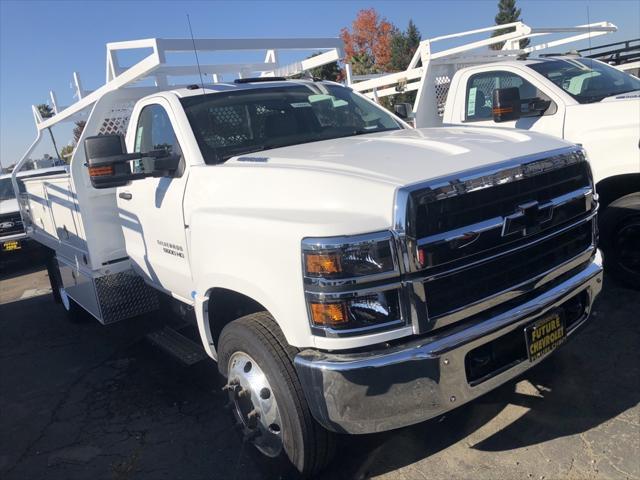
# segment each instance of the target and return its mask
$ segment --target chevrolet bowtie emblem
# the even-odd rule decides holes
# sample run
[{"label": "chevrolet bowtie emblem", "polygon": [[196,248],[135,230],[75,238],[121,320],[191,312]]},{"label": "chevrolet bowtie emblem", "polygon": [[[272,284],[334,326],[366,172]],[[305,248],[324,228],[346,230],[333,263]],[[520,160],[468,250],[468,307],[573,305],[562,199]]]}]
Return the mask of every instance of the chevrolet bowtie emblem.
[{"label": "chevrolet bowtie emblem", "polygon": [[518,233],[520,233],[524,236],[540,231],[544,224],[552,220],[553,214],[553,207],[550,203],[541,205],[536,201],[532,201],[518,206],[515,213],[505,217],[502,230],[502,236],[506,236]]}]

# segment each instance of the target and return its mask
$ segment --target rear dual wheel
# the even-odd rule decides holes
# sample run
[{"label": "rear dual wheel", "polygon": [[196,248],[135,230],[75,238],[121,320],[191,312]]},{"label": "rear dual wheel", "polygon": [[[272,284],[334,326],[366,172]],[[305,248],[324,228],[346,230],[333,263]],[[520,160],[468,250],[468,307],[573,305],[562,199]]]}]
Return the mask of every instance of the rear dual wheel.
[{"label": "rear dual wheel", "polygon": [[226,390],[234,420],[243,436],[244,441],[251,442],[259,452],[275,461],[287,458],[302,475],[314,475],[328,464],[334,452],[334,436],[318,424],[312,417],[293,365],[293,359],[298,350],[289,346],[277,324],[268,312],[258,312],[233,321],[222,330],[218,346],[218,363],[221,374],[227,378]]}]

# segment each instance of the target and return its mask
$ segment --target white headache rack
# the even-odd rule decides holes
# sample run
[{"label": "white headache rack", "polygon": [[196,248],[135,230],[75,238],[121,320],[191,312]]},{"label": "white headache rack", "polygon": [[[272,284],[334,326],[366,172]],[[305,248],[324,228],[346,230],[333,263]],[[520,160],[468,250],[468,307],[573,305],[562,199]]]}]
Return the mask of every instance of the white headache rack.
[{"label": "white headache rack", "polygon": [[[457,70],[474,65],[516,59],[524,55],[567,44],[600,36],[617,31],[617,27],[610,22],[600,22],[572,27],[546,28],[533,28],[520,21],[508,24],[499,25],[431,38],[421,41],[406,70],[399,72],[358,77],[351,74],[351,67],[347,64],[347,80],[351,88],[364,94],[373,100],[406,92],[417,91],[416,98],[413,108],[416,127],[440,126],[451,79]],[[480,34],[485,34],[511,27],[514,31],[497,36],[467,43],[437,52],[434,47],[438,42],[454,40]],[[569,34],[564,37],[532,45],[521,49],[520,44],[521,40],[538,38],[555,34]],[[492,50],[488,47],[505,42],[501,50]]]}]

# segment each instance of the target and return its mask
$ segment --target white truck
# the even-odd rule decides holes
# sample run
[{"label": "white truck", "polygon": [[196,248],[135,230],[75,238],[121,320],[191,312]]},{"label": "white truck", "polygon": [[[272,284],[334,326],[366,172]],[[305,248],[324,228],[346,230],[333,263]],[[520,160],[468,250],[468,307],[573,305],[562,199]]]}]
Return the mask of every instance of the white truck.
[{"label": "white truck", "polygon": [[[492,27],[424,40],[420,45],[406,71],[382,75],[351,83],[351,87],[373,99],[377,99],[411,91],[417,91],[414,105],[395,107],[406,116],[409,112],[417,127],[449,125],[465,125],[477,127],[495,126],[547,133],[582,145],[586,150],[592,167],[601,210],[599,214],[601,248],[604,253],[605,269],[627,284],[640,288],[640,79],[597,60],[573,55],[532,57],[538,52],[615,31],[617,27],[607,22],[568,28],[532,28],[519,22],[504,26]],[[437,51],[433,48],[440,42],[467,38],[505,27],[514,27],[514,32]],[[572,35],[519,49],[520,40],[564,33]],[[502,50],[488,50],[488,46],[505,42]],[[627,43],[616,52],[629,50],[638,46]]]},{"label": "white truck", "polygon": [[[4,174],[0,176],[0,254],[4,256],[13,255],[18,252],[22,252],[29,249],[33,244],[28,237],[23,224],[18,201],[12,183],[11,174]],[[64,167],[56,167],[33,170],[27,170],[20,172],[17,176],[18,188],[23,191],[23,186],[22,181],[27,177],[47,176],[53,174],[62,173],[66,171]]]},{"label": "white truck", "polygon": [[[469,127],[414,129],[367,98],[337,83],[283,78],[342,57],[342,44],[336,39],[195,40],[198,52],[268,49],[265,62],[248,65],[173,66],[164,61],[169,54],[191,50],[191,40],[148,39],[107,45],[108,83],[88,95],[78,88],[81,101],[37,123],[38,131],[89,112],[81,140],[73,154],[70,174],[26,180],[22,214],[30,236],[52,249],[50,275],[53,289],[69,312],[82,308],[105,324],[155,310],[162,294],[194,314],[204,351],[218,362],[234,417],[247,440],[267,457],[288,458],[299,471],[310,475],[330,462],[335,433],[359,434],[389,430],[436,417],[516,377],[544,359],[586,322],[602,282],[601,258],[596,246],[597,201],[589,165],[581,147],[541,133]],[[279,52],[304,48],[324,53],[286,67],[277,62]],[[169,83],[169,76],[196,74],[215,75],[217,82],[183,87]],[[152,54],[127,69],[118,65],[118,52],[138,48],[152,49]],[[224,84],[218,76],[238,68],[243,78]],[[162,340],[168,344],[184,342],[173,333]]]}]

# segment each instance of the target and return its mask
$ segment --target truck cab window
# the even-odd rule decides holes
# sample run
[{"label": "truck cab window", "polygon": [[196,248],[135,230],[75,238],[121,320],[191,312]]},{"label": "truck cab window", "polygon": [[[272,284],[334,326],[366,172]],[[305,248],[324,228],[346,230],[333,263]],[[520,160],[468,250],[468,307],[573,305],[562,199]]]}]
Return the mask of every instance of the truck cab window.
[{"label": "truck cab window", "polygon": [[235,156],[281,147],[349,136],[360,135],[404,128],[387,111],[370,103],[347,88],[329,84],[319,84],[313,87],[292,83],[285,86],[280,85],[186,97],[181,100],[206,163],[212,164],[222,163]]},{"label": "truck cab window", "polygon": [[521,77],[513,73],[505,71],[490,71],[472,75],[467,83],[465,113],[465,121],[471,121],[492,120],[493,116],[492,112],[493,90],[500,88],[507,88],[518,87],[523,106],[534,99],[538,98],[544,100],[549,100],[549,98],[532,84]]},{"label": "truck cab window", "polygon": [[[140,114],[136,130],[134,152],[146,152],[163,149],[170,155],[177,155],[182,156],[182,151],[176,137],[175,133],[165,109],[161,105],[153,104],[143,108]],[[149,165],[144,158],[133,162],[133,167],[134,173],[141,173],[148,170]]]}]

